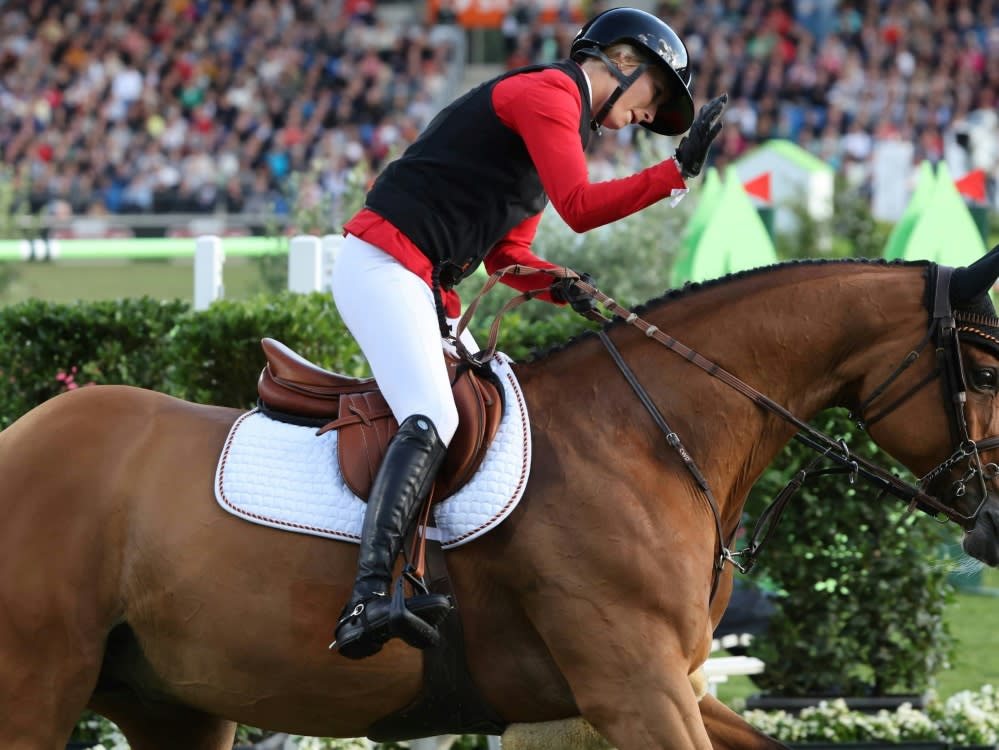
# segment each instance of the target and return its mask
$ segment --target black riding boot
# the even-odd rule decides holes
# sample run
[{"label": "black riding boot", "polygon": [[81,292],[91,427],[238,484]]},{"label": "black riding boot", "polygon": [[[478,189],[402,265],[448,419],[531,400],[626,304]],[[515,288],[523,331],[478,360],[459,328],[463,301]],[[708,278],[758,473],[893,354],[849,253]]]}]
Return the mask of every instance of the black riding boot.
[{"label": "black riding boot", "polygon": [[451,601],[445,595],[419,594],[402,601],[401,586],[395,602],[389,591],[394,563],[401,549],[406,533],[431,489],[446,452],[432,422],[424,416],[414,415],[404,420],[389,444],[373,483],[364,518],[356,581],[349,600],[336,627],[334,644],[341,654],[351,659],[360,659],[378,652],[386,641],[398,635],[413,646],[424,648],[435,644],[439,636],[436,629],[451,608]]}]

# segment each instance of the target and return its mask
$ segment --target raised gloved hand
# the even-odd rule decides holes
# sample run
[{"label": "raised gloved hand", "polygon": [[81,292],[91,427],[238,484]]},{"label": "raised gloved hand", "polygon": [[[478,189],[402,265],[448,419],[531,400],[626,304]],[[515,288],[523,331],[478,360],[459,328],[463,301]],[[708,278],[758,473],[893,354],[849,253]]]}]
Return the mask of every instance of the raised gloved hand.
[{"label": "raised gloved hand", "polygon": [[728,93],[724,93],[709,102],[701,108],[688,132],[679,143],[674,156],[684,178],[699,175],[713,140],[717,137],[722,127],[720,119],[728,100]]},{"label": "raised gloved hand", "polygon": [[597,302],[588,294],[580,289],[576,284],[577,280],[584,282],[595,288],[595,282],[592,276],[587,273],[580,273],[578,279],[569,277],[558,278],[551,284],[550,295],[553,301],[561,303],[568,303],[575,312],[583,315],[597,308]]}]

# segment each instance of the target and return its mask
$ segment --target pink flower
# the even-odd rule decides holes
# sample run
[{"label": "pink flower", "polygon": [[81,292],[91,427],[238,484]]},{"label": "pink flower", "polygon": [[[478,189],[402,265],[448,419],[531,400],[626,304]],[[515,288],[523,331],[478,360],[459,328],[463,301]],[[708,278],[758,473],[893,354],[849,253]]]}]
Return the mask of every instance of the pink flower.
[{"label": "pink flower", "polygon": [[75,381],[75,375],[78,369],[76,366],[73,366],[68,373],[60,369],[55,376],[55,379],[62,384],[65,390],[73,390],[78,388],[79,386]]}]

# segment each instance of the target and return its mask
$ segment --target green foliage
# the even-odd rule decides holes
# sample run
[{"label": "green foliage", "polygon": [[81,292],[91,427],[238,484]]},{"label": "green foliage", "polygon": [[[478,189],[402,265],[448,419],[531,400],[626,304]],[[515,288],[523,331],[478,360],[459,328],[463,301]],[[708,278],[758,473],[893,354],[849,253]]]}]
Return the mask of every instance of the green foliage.
[{"label": "green foliage", "polygon": [[60,304],[32,300],[0,309],[0,409],[0,427],[10,424],[16,417],[61,391],[94,383],[123,383],[149,388],[194,401],[247,408],[255,401],[256,381],[263,363],[259,340],[266,335],[281,340],[321,366],[357,376],[367,374],[366,364],[357,346],[344,327],[328,294],[296,295],[287,292],[277,296],[261,297],[245,302],[218,302],[206,311],[193,311],[185,302],[161,302],[146,298]]},{"label": "green foliage", "polygon": [[[753,573],[778,589],[777,610],[768,632],[755,640],[750,652],[765,661],[768,669],[755,680],[765,690],[783,696],[832,695],[860,696],[921,693],[931,686],[934,674],[946,667],[954,644],[944,620],[945,605],[952,595],[945,566],[935,561],[949,531],[922,514],[909,515],[899,500],[875,498],[875,492],[860,480],[852,487],[842,474],[811,479],[793,498]],[[749,527],[793,475],[810,464],[817,454],[794,441],[754,487],[747,505]],[[893,461],[839,411],[830,411],[816,420],[815,426],[830,435],[843,435],[856,453],[874,462],[893,467]]]},{"label": "green foliage", "polygon": [[[5,427],[26,411],[65,390],[92,384],[124,383],[148,388],[196,402],[250,408],[256,400],[256,381],[264,362],[259,340],[265,336],[278,339],[321,367],[357,377],[371,374],[365,359],[343,323],[329,294],[317,293],[306,295],[287,292],[240,301],[218,301],[205,311],[194,311],[186,302],[159,302],[147,297],[109,301],[62,304],[31,300],[0,309],[0,428]],[[501,349],[517,359],[566,340],[583,329],[585,322],[571,311],[536,302],[532,305],[549,309],[550,318],[524,321],[515,312],[505,320],[501,333]],[[487,340],[489,319],[476,318],[476,332],[482,344]]]},{"label": "green foliage", "polygon": [[794,231],[779,233],[773,238],[779,260],[800,260],[818,257],[834,257],[855,256],[854,248],[841,237],[839,242],[832,239],[833,225],[831,221],[820,221],[812,217],[804,202],[792,202],[785,207],[793,214],[795,221]]},{"label": "green foliage", "polygon": [[[501,318],[496,348],[516,360],[526,360],[587,330],[597,326],[578,315],[567,306],[561,307],[533,300],[515,308]],[[483,298],[469,327],[480,348],[487,345],[491,327],[502,306],[518,293],[508,287],[497,285]],[[486,277],[475,276],[464,283],[461,288],[463,301],[469,302],[476,297]]]},{"label": "green foliage", "polygon": [[856,188],[851,188],[841,177],[835,189],[833,214],[831,229],[833,235],[841,240],[841,247],[849,248],[849,254],[854,257],[878,258],[882,256],[892,227],[888,224],[877,222],[870,211],[870,199]]},{"label": "green foliage", "polygon": [[[28,216],[27,209],[28,204],[26,191],[23,187],[23,180],[11,168],[0,166],[0,239],[17,239],[23,236],[19,221]],[[18,275],[14,267],[6,263],[0,263],[0,295],[17,280]]]},{"label": "green foliage", "polygon": [[778,234],[775,238],[775,246],[780,260],[794,260],[821,257],[841,257],[878,258],[883,256],[891,225],[876,221],[871,213],[868,197],[839,177],[836,184],[832,218],[820,222],[812,217],[803,201],[793,202],[786,206],[795,217],[796,227],[794,231]]},{"label": "green foliage", "polygon": [[161,343],[187,305],[181,302],[161,302],[146,298],[92,303],[58,304],[34,300],[0,309],[0,374],[0,429],[25,411],[64,390],[92,382],[105,384],[122,383],[146,385],[154,388],[162,385],[161,377],[170,362]]},{"label": "green foliage", "polygon": [[256,267],[260,276],[263,292],[269,294],[278,294],[288,288],[288,257],[286,253],[275,252],[253,257],[252,262]]},{"label": "green foliage", "polygon": [[32,217],[29,211],[27,168],[17,171],[5,166],[0,166],[0,239],[19,239],[25,236],[37,236],[37,229],[26,234],[25,229],[38,224],[37,217]]},{"label": "green foliage", "polygon": [[16,269],[12,263],[0,263],[0,297],[18,280],[19,276]]},{"label": "green foliage", "polygon": [[256,401],[256,380],[264,361],[259,340],[265,336],[278,339],[320,366],[354,376],[368,375],[367,366],[357,346],[340,319],[330,295],[319,293],[304,295],[285,292],[279,295],[262,296],[245,302],[216,301],[207,311],[192,311],[178,319],[168,338],[172,364],[164,390],[176,396],[197,402],[248,408]]}]

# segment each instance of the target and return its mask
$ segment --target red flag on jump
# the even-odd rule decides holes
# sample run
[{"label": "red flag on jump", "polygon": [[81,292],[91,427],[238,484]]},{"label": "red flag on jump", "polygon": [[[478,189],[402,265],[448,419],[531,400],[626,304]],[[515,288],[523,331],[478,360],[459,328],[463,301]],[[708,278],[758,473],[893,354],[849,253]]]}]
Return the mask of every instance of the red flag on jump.
[{"label": "red flag on jump", "polygon": [[978,203],[986,203],[985,174],[983,169],[978,169],[970,172],[960,179],[955,180],[955,186],[962,196]]},{"label": "red flag on jump", "polygon": [[743,186],[747,194],[760,200],[767,203],[771,203],[771,172],[766,172],[745,182]]}]

